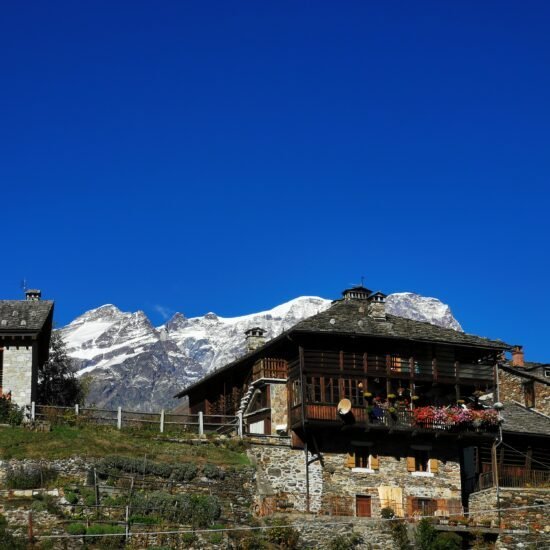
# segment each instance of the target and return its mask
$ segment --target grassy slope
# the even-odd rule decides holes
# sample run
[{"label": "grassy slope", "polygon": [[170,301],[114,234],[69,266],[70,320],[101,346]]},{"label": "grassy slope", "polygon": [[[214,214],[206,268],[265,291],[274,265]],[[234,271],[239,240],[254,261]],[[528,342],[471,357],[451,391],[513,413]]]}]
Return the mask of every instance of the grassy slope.
[{"label": "grassy slope", "polygon": [[[0,459],[21,459],[25,458],[44,459],[58,459],[76,456],[84,457],[101,457],[106,455],[143,456],[162,462],[207,462],[228,466],[240,466],[249,464],[245,452],[210,443],[195,445],[168,441],[169,437],[137,430],[129,431],[105,427],[81,427],[57,426],[50,432],[31,432],[20,428],[0,427]],[[227,447],[234,445],[231,441]]]}]

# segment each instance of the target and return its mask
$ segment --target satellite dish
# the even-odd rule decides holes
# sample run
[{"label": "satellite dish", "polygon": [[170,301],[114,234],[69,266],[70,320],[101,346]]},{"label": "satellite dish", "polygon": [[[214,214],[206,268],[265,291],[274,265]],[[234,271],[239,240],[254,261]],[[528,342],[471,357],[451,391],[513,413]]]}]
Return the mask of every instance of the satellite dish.
[{"label": "satellite dish", "polygon": [[343,416],[347,414],[351,411],[352,407],[352,404],[350,400],[346,398],[345,398],[341,400],[340,401],[337,406],[337,410],[339,415]]}]

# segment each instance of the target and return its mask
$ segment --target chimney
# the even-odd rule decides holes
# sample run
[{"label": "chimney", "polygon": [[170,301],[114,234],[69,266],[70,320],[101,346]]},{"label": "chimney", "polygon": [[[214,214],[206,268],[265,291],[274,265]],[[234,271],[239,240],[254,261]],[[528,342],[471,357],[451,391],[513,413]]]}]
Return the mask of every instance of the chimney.
[{"label": "chimney", "polygon": [[379,321],[386,321],[385,303],[386,295],[379,291],[370,295],[368,299],[368,307],[367,314],[372,318]]},{"label": "chimney", "polygon": [[519,345],[515,345],[517,346],[513,346],[512,353],[512,366],[515,367],[523,367],[525,366],[524,359],[524,355],[523,346]]},{"label": "chimney", "polygon": [[265,344],[265,340],[264,333],[265,335],[265,330],[259,327],[255,327],[249,329],[245,331],[247,348],[247,352],[251,352],[259,348]]},{"label": "chimney", "polygon": [[35,289],[27,289],[25,292],[27,302],[28,301],[39,301],[41,298],[41,290]]}]

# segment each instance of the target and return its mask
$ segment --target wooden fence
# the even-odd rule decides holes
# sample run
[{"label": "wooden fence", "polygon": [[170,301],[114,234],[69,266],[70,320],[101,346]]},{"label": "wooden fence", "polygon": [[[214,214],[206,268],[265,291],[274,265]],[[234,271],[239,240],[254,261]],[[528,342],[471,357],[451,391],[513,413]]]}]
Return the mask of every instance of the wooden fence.
[{"label": "wooden fence", "polygon": [[158,412],[146,412],[125,410],[119,407],[115,410],[98,408],[82,407],[78,404],[71,407],[64,407],[44,405],[38,405],[33,401],[27,411],[27,417],[31,422],[57,424],[85,424],[115,426],[119,429],[128,428],[150,429],[161,433],[170,432],[182,432],[195,433],[202,436],[208,433],[243,435],[243,423],[241,415],[206,415],[201,412],[197,414],[175,414],[162,410]]}]

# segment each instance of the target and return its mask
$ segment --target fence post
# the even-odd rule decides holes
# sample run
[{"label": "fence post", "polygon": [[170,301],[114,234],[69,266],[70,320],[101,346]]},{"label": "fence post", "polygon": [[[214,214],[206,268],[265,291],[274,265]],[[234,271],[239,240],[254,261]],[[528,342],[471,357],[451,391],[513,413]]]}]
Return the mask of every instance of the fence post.
[{"label": "fence post", "polygon": [[201,410],[198,414],[199,424],[199,437],[202,437],[204,434],[204,422],[203,413]]},{"label": "fence post", "polygon": [[78,416],[79,414],[79,404],[75,404],[75,416]]},{"label": "fence post", "polygon": [[122,409],[119,405],[117,412],[117,429],[119,429],[120,430],[122,426]]},{"label": "fence post", "polygon": [[128,540],[129,538],[129,534],[130,530],[129,525],[129,507],[127,504],[125,511],[125,540]]},{"label": "fence post", "polygon": [[239,412],[237,416],[238,416],[238,434],[239,438],[242,438],[243,436],[243,417],[242,412]]},{"label": "fence post", "polygon": [[164,433],[165,412],[162,408],[160,415],[160,433]]},{"label": "fence post", "polygon": [[31,403],[31,421],[35,421],[36,413],[35,403],[33,400]]}]

